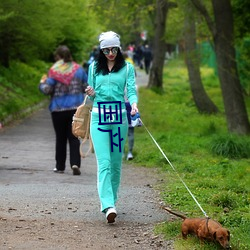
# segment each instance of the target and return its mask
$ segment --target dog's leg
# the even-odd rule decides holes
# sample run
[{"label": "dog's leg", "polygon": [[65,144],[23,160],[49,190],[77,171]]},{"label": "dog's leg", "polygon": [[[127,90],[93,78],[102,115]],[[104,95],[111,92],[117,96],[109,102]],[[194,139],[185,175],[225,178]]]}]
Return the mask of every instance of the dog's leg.
[{"label": "dog's leg", "polygon": [[187,238],[187,233],[184,231],[182,231],[182,238],[186,240]]}]

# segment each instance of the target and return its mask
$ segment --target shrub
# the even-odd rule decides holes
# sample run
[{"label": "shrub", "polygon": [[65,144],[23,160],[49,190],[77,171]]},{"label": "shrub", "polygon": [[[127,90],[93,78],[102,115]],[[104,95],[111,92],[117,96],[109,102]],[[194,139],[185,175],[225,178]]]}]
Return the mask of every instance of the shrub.
[{"label": "shrub", "polygon": [[242,138],[238,136],[234,135],[229,135],[223,136],[223,135],[213,139],[211,145],[211,150],[213,154],[234,159],[245,158],[249,158],[250,154],[250,149],[249,142],[247,142],[247,138]]}]

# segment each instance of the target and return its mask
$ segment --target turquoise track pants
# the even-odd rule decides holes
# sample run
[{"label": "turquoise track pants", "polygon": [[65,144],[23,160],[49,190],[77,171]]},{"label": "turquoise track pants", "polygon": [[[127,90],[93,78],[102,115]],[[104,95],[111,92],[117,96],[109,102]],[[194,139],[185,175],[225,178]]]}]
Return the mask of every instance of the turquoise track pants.
[{"label": "turquoise track pants", "polygon": [[[101,211],[104,212],[106,208],[115,207],[118,198],[118,191],[120,186],[122,159],[128,130],[127,112],[122,113],[122,124],[112,124],[99,125],[99,113],[91,112],[91,126],[90,126],[90,132],[94,147],[97,163],[97,189],[98,189],[99,198],[101,203]],[[119,135],[114,136],[119,130],[117,129],[120,128],[120,136]],[[99,130],[111,130],[112,132],[104,132]],[[119,153],[119,146],[115,146],[113,143],[115,143],[120,146],[120,151]],[[113,143],[111,143],[111,136],[113,135]],[[113,152],[111,152],[112,145],[113,144]],[[119,139],[124,138],[120,143]]]}]

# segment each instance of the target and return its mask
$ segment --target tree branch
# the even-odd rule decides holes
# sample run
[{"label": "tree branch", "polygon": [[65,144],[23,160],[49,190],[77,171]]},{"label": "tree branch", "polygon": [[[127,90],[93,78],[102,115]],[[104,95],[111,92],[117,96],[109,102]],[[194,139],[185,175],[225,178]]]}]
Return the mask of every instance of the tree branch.
[{"label": "tree branch", "polygon": [[206,8],[204,4],[199,0],[190,0],[194,6],[201,14],[205,19],[209,29],[211,32],[213,36],[214,38],[216,34],[216,29],[215,25]]}]

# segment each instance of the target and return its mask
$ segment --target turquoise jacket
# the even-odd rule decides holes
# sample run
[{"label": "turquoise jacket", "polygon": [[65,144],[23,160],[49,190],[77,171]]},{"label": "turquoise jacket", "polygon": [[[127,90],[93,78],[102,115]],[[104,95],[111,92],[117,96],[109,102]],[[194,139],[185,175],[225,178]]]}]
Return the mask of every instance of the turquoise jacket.
[{"label": "turquoise jacket", "polygon": [[117,101],[121,102],[122,108],[123,109],[127,108],[125,106],[124,94],[126,93],[128,99],[131,105],[138,102],[136,87],[135,73],[134,66],[127,62],[126,65],[117,72],[111,72],[107,75],[97,74],[95,72],[95,61],[89,66],[88,77],[88,84],[95,89],[95,97],[89,98],[93,100],[93,107],[98,107],[98,102],[112,102]]}]

